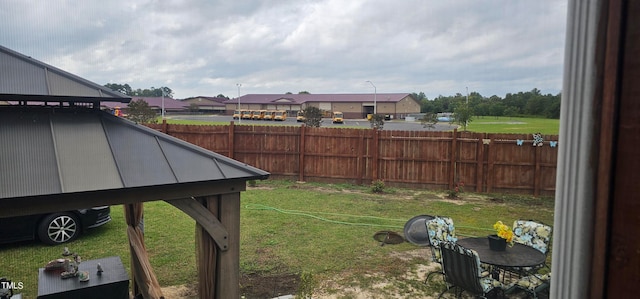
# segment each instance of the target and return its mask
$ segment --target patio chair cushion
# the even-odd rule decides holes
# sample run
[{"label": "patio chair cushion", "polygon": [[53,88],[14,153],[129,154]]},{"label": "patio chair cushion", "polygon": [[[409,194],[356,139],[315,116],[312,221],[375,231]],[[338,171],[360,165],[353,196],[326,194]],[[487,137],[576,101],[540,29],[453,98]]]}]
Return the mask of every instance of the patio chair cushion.
[{"label": "patio chair cushion", "polygon": [[542,223],[530,220],[515,220],[513,226],[513,231],[514,235],[513,240],[518,243],[533,247],[545,254],[547,254],[549,245],[551,239],[552,227]]},{"label": "patio chair cushion", "polygon": [[543,290],[548,288],[550,284],[551,274],[550,272],[546,274],[534,274],[522,277],[507,287],[507,293],[511,293],[516,289],[521,289],[526,291],[532,294],[534,298],[537,298],[537,293]]},{"label": "patio chair cushion", "polygon": [[452,242],[456,243],[457,239],[455,231],[455,227],[452,219],[448,217],[437,216],[432,219],[426,221],[425,223],[430,243],[435,250],[432,250],[432,259],[436,262],[441,263],[441,254],[439,248],[442,242]]}]

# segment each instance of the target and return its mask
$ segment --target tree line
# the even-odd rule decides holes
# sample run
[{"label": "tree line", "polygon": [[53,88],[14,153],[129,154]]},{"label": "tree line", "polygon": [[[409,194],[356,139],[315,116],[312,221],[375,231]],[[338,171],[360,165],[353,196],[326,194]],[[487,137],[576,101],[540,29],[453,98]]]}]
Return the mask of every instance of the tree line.
[{"label": "tree line", "polygon": [[471,92],[468,96],[458,93],[452,96],[444,96],[440,95],[432,100],[427,99],[423,92],[413,93],[413,95],[421,104],[421,113],[455,113],[456,108],[462,109],[463,107],[469,110],[469,113],[475,116],[520,116],[539,117],[559,119],[560,115],[560,103],[561,93],[555,95],[549,94],[544,95],[536,87],[530,91],[514,93],[507,93],[504,98],[494,95],[490,97],[485,97],[476,92]]},{"label": "tree line", "polygon": [[[518,116],[539,117],[559,119],[560,115],[560,102],[561,94],[543,94],[536,87],[530,91],[514,93],[507,93],[504,98],[494,95],[490,97],[486,97],[477,92],[472,92],[467,95],[457,93],[452,96],[444,96],[440,95],[430,101],[423,92],[411,93],[421,105],[420,112],[427,115],[422,121],[428,124],[437,122],[437,113],[452,113],[457,123],[461,123],[464,127],[476,116]],[[134,89],[128,84],[109,83],[104,86],[129,96],[154,97],[164,96],[173,97],[173,90],[168,87]],[[307,91],[300,91],[299,94],[311,94]],[[222,97],[229,98],[220,94],[216,97]]]}]

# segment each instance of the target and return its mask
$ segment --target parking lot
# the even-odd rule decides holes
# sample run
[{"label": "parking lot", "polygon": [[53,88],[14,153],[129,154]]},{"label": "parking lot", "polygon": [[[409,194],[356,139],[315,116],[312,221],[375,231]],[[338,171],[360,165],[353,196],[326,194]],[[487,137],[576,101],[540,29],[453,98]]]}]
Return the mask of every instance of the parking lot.
[{"label": "parking lot", "polygon": [[[421,131],[451,131],[458,126],[445,122],[436,124],[434,128],[425,128],[419,121],[411,122],[403,120],[391,120],[389,121],[385,121],[383,128],[385,130]],[[229,122],[233,120],[231,116],[213,115],[168,115],[167,119],[184,120],[192,120],[218,122]],[[370,128],[370,122],[365,119],[345,119],[343,124],[333,124],[331,118],[323,118],[321,127],[332,127],[341,128],[339,127],[352,128],[359,127],[366,128]],[[303,123],[296,121],[295,117],[289,117],[284,121],[273,121],[251,120],[234,120],[235,123],[239,123],[244,125],[248,124],[265,125],[278,125],[299,126]]]}]

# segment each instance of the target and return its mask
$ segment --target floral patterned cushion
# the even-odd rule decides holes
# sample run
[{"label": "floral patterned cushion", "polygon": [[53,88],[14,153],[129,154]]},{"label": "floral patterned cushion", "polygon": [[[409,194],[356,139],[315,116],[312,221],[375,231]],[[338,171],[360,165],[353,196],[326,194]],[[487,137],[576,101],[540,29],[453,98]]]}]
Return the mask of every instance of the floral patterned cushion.
[{"label": "floral patterned cushion", "polygon": [[530,246],[540,251],[545,254],[547,254],[548,248],[551,238],[552,229],[550,226],[537,222],[529,220],[515,220],[513,226],[514,242]]},{"label": "floral patterned cushion", "polygon": [[536,299],[536,293],[548,287],[551,277],[551,272],[546,274],[534,274],[520,278],[519,280],[513,283],[508,287],[507,292],[508,293],[517,288],[525,290],[528,292],[533,294]]},{"label": "floral patterned cushion", "polygon": [[441,263],[441,256],[439,248],[443,242],[456,242],[457,238],[455,232],[455,227],[452,219],[448,217],[443,217],[437,216],[432,219],[427,220],[425,224],[427,228],[428,235],[431,246],[433,247],[432,252],[432,257],[435,262]]}]

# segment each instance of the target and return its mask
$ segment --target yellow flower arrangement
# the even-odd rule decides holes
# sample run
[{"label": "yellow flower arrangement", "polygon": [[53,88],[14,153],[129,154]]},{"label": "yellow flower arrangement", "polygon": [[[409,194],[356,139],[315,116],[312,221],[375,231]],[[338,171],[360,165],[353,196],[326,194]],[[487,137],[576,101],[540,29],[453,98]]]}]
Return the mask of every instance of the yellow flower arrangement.
[{"label": "yellow flower arrangement", "polygon": [[513,245],[513,233],[511,229],[506,225],[501,222],[503,221],[497,221],[493,226],[494,230],[496,230],[496,234],[501,238],[505,239],[507,243],[511,246]]}]

